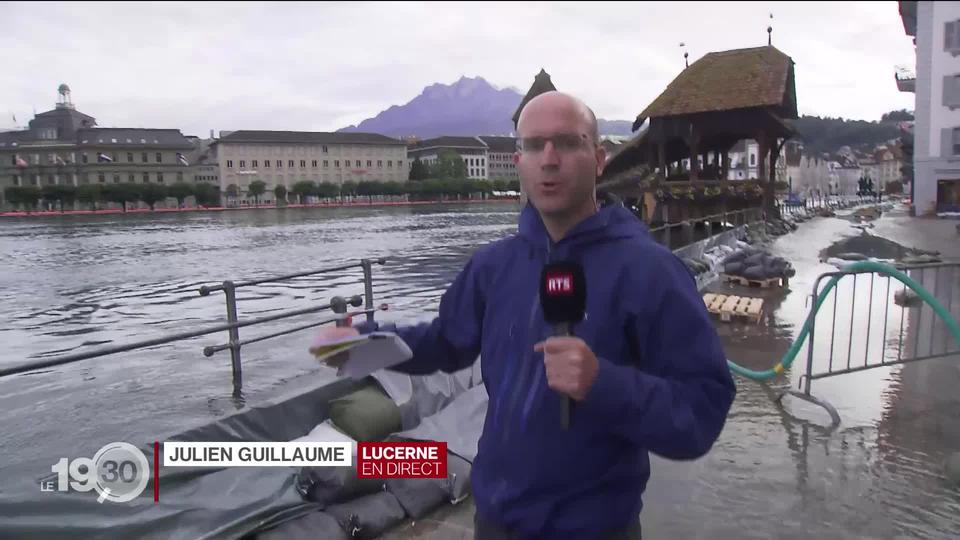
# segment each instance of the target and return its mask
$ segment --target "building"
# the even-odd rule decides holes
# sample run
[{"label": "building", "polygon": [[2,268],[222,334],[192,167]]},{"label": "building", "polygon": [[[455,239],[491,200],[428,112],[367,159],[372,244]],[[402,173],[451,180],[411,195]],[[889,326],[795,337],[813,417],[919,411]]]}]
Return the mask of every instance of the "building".
[{"label": "building", "polygon": [[[444,152],[452,152],[461,158],[464,162],[468,179],[486,180],[488,176],[488,166],[490,162],[489,147],[487,143],[479,137],[451,136],[443,136],[417,142],[408,149],[407,155],[410,162],[418,159],[425,164],[434,164]],[[498,142],[497,146],[498,150],[505,150],[505,145]],[[496,151],[497,155],[501,156],[506,152]],[[499,137],[488,137],[488,139],[506,139]],[[511,153],[515,150],[515,142]]]},{"label": "building", "polygon": [[[754,139],[745,139],[737,142],[728,153],[730,165],[727,176],[727,180],[747,180],[759,178],[759,166],[758,162],[759,150],[759,144]],[[788,181],[786,157],[786,146],[789,142],[781,147],[776,164],[775,181]],[[764,163],[769,167],[769,156]]]},{"label": "building", "polygon": [[221,132],[221,137],[212,145],[217,159],[221,192],[225,194],[227,205],[248,206],[255,202],[248,189],[251,182],[258,180],[266,183],[266,192],[258,198],[261,204],[275,204],[274,188],[283,184],[289,194],[297,182],[306,181],[342,185],[346,182],[381,181],[403,182],[408,179],[406,144],[400,140],[377,134],[365,133],[270,131],[244,131]]},{"label": "building", "polygon": [[211,137],[207,139],[203,139],[193,136],[188,136],[187,138],[193,146],[193,150],[186,156],[189,166],[189,180],[196,184],[207,184],[215,186],[219,189],[220,184],[219,163],[217,159],[217,148],[216,141],[211,131]]},{"label": "building", "polygon": [[77,111],[72,101],[70,88],[63,83],[58,89],[59,97],[55,109],[35,115],[27,130],[0,132],[0,192],[11,186],[82,185],[114,183],[152,183],[167,184],[188,179],[188,168],[185,164],[185,155],[195,148],[178,129],[98,128],[95,118]]},{"label": "building", "polygon": [[517,139],[514,137],[503,137],[481,136],[478,138],[487,146],[488,168],[488,178],[491,180],[499,180],[510,181],[519,180],[519,178],[514,161],[514,156],[517,149]]},{"label": "building", "polygon": [[897,76],[898,87],[905,91],[915,90],[915,111],[912,196],[913,211],[918,215],[960,211],[960,2],[900,1],[899,8],[905,32],[914,38],[916,57],[916,80],[912,85]]}]

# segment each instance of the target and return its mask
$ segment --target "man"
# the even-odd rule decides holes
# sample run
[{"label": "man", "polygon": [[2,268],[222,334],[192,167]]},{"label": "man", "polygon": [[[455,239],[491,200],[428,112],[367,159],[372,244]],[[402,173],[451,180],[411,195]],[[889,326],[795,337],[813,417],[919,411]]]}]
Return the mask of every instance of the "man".
[{"label": "man", "polygon": [[[520,148],[514,158],[529,201],[521,213],[518,234],[478,249],[442,297],[438,316],[430,323],[392,328],[410,345],[415,357],[394,369],[412,374],[460,370],[482,356],[482,376],[490,399],[471,479],[476,508],[476,538],[529,538],[597,539],[640,538],[641,497],[649,477],[649,452],[679,460],[703,457],[720,434],[736,390],[718,337],[686,265],[651,239],[642,223],[620,203],[598,207],[595,187],[606,157],[599,140],[596,117],[582,102],[556,91],[533,98],[523,109],[518,124]],[[540,271],[547,262],[573,260],[583,265],[588,287],[586,317],[574,329],[575,337],[553,337],[541,313],[538,295]],[[569,429],[561,427],[561,395],[573,399]],[[357,332],[352,328],[327,328],[324,336]],[[359,331],[373,330],[364,323]]]}]

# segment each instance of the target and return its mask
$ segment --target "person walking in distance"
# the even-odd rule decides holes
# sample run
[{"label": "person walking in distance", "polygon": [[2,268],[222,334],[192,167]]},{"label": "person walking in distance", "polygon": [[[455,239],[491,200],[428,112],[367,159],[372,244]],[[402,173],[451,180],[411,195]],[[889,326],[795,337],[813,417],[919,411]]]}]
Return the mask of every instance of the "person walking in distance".
[{"label": "person walking in distance", "polygon": [[[413,358],[391,369],[411,374],[458,371],[482,357],[482,377],[490,400],[470,480],[476,507],[474,535],[478,539],[639,539],[642,499],[650,473],[649,452],[673,460],[694,460],[707,454],[723,430],[736,390],[720,341],[689,270],[670,250],[653,241],[642,221],[613,198],[598,199],[596,184],[606,159],[594,113],[580,100],[560,92],[548,92],[528,101],[518,120],[518,150],[513,157],[528,201],[520,213],[518,233],[483,246],[474,253],[441,298],[438,315],[430,322],[408,325],[368,323],[321,330],[321,339],[377,330],[395,332],[412,348]],[[541,273],[546,264],[566,262],[581,268],[587,292],[584,316],[571,335],[555,335],[541,308]],[[560,422],[565,399],[570,401],[569,427]]]}]

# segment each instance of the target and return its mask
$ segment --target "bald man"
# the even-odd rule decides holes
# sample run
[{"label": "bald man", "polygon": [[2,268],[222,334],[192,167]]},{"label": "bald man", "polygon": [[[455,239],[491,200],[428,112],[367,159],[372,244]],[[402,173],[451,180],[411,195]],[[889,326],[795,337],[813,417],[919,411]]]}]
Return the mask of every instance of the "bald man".
[{"label": "bald man", "polygon": [[[408,326],[384,325],[378,329],[397,332],[413,350],[413,359],[393,369],[412,374],[458,371],[482,356],[482,377],[490,400],[470,482],[476,507],[475,534],[476,539],[639,539],[642,496],[650,474],[648,451],[676,461],[696,459],[707,453],[721,432],[736,391],[719,339],[688,269],[674,254],[651,239],[642,221],[615,200],[598,204],[595,184],[606,160],[595,116],[581,101],[557,91],[537,96],[524,107],[519,119],[519,148],[514,157],[528,201],[520,216],[518,234],[479,248],[441,298],[439,314],[432,322]],[[576,337],[554,337],[540,310],[539,279],[545,263],[570,260],[583,266],[588,288],[585,320],[575,328]],[[356,328],[323,329],[326,336],[375,330],[365,322]],[[573,401],[567,430],[560,423],[562,397]]]}]

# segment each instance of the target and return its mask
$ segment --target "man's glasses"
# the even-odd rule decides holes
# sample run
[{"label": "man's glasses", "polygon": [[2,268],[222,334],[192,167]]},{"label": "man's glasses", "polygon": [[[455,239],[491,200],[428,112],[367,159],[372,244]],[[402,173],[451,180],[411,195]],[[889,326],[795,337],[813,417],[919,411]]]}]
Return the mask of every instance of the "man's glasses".
[{"label": "man's glasses", "polygon": [[558,152],[565,153],[574,152],[583,149],[588,143],[589,140],[586,134],[559,134],[551,137],[526,137],[518,139],[518,150],[522,152],[531,153],[538,153],[543,151],[546,147],[547,142],[551,142],[554,149]]}]

